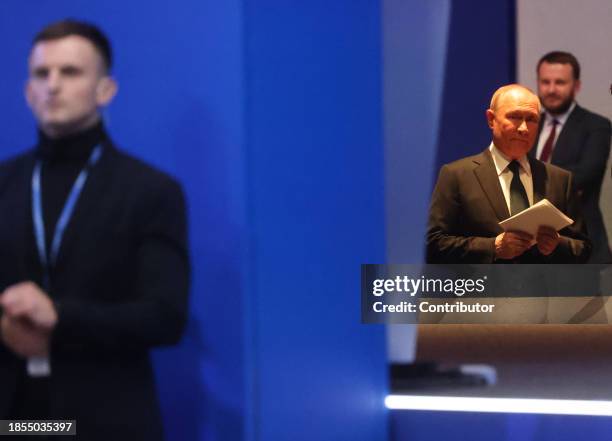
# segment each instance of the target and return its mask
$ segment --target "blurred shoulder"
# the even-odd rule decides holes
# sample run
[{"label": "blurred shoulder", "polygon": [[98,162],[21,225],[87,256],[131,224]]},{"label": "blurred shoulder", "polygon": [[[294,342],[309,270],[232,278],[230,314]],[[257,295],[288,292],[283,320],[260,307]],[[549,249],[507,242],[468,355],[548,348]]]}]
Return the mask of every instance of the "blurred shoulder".
[{"label": "blurred shoulder", "polygon": [[579,119],[585,124],[591,128],[596,129],[600,129],[604,128],[610,131],[611,125],[610,120],[606,117],[602,115],[598,114],[576,104],[574,111]]},{"label": "blurred shoulder", "polygon": [[121,149],[112,146],[109,150],[109,161],[112,161],[112,165],[115,173],[123,180],[131,186],[135,186],[149,191],[158,192],[162,191],[182,193],[182,189],[178,180],[167,172],[132,155]]},{"label": "blurred shoulder", "polygon": [[0,187],[2,187],[8,182],[17,177],[23,177],[25,173],[30,174],[36,157],[34,148],[28,150],[0,161]]},{"label": "blurred shoulder", "polygon": [[484,151],[477,154],[458,159],[449,163],[443,165],[442,167],[445,171],[453,173],[458,173],[472,170],[477,167],[483,164],[493,164],[493,162],[489,151],[488,149]]}]

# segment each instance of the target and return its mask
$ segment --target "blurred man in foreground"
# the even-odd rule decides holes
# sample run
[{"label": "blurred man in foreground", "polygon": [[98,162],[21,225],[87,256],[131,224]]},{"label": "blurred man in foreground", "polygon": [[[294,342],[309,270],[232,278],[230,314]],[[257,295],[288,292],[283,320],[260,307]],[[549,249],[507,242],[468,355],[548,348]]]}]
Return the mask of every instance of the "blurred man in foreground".
[{"label": "blurred man in foreground", "polygon": [[76,419],[79,440],[162,440],[162,431],[149,350],[157,345],[174,344],[179,340],[186,320],[189,275],[184,198],[179,184],[169,176],[118,150],[110,139],[101,120],[100,109],[110,103],[118,88],[110,73],[113,58],[109,41],[99,29],[87,23],[68,20],[49,25],[35,37],[30,54],[26,98],[40,129],[37,147],[0,164],[0,290],[0,390],[0,419]]}]

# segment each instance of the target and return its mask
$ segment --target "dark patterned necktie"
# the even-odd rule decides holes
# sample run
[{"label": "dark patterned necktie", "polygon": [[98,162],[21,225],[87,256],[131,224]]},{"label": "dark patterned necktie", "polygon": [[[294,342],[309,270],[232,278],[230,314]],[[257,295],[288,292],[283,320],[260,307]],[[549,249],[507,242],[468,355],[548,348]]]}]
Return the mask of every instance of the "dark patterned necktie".
[{"label": "dark patterned necktie", "polygon": [[529,207],[529,203],[526,191],[519,177],[520,171],[520,164],[516,161],[511,161],[508,166],[513,175],[510,187],[510,211],[512,216],[520,212]]}]

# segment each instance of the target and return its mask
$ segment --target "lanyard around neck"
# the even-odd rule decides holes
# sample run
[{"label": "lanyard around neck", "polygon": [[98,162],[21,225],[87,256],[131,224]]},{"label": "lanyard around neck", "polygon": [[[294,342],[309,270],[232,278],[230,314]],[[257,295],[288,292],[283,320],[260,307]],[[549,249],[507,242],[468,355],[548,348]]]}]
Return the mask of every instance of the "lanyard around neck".
[{"label": "lanyard around neck", "polygon": [[89,171],[96,163],[99,159],[102,153],[102,148],[99,144],[92,152],[86,164],[77,177],[68,196],[56,225],[51,245],[51,249],[49,253],[47,252],[46,245],[45,231],[42,206],[41,185],[41,174],[42,164],[40,160],[36,162],[32,177],[32,210],[35,236],[40,261],[43,267],[45,279],[45,284],[48,288],[49,278],[49,270],[56,262],[64,232],[69,221],[72,215],[80,194],[88,177]]}]

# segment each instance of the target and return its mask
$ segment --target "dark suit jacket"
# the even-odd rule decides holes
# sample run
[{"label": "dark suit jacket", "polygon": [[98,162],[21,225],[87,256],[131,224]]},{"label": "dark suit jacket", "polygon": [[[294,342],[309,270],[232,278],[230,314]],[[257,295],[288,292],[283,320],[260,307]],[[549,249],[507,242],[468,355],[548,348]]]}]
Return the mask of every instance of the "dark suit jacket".
[{"label": "dark suit jacket", "polygon": [[[149,353],[151,347],[178,342],[186,321],[189,268],[187,249],[185,204],[181,188],[174,179],[117,150],[107,141],[102,157],[91,171],[66,230],[52,278],[52,297],[57,307],[59,320],[52,337],[50,390],[52,418],[77,419],[78,439],[99,440],[161,440],[163,435]],[[34,152],[30,151],[0,165],[0,288],[29,279],[41,285],[42,271],[27,271],[26,255],[35,255],[30,200],[30,184],[35,158]],[[25,371],[25,362],[0,343],[0,419],[5,419],[16,393],[16,378]]]},{"label": "dark suit jacket", "polygon": [[[552,154],[551,163],[567,170],[573,173],[574,184],[579,193],[581,201],[582,213],[586,228],[593,245],[593,250],[588,263],[612,263],[612,256],[608,244],[608,240],[599,203],[600,193],[610,149],[611,125],[609,120],[577,105],[569,116],[559,135]],[[533,148],[529,154],[535,155],[537,148]],[[540,126],[541,133],[544,117]]]},{"label": "dark suit jacket", "polygon": [[[482,153],[453,162],[442,167],[431,198],[427,235],[427,262],[432,263],[494,263],[494,238],[503,231],[497,223],[510,217],[491,153],[488,149]],[[570,173],[559,168],[530,158],[535,203],[545,198],[577,222],[561,231],[561,241],[556,250],[549,256],[542,255],[535,246],[514,260],[525,263],[573,263],[584,262],[588,257],[590,250],[590,243],[581,232],[581,218],[574,208]]]}]

